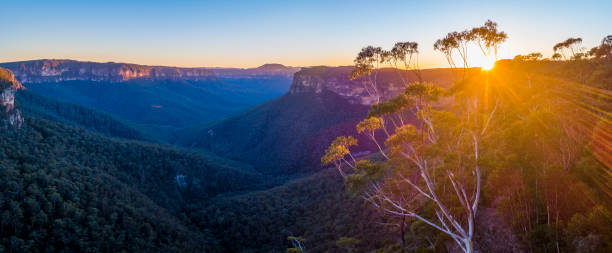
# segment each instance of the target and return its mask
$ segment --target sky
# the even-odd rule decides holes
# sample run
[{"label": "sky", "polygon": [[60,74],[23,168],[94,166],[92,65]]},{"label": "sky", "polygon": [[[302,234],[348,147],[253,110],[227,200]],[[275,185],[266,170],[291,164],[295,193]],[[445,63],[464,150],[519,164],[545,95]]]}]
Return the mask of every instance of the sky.
[{"label": "sky", "polygon": [[[110,61],[142,64],[190,67],[253,67],[268,63],[279,63],[293,66],[336,65],[350,65],[362,47],[372,45],[390,49],[397,41],[416,41],[420,48],[420,62],[422,67],[447,67],[443,54],[433,51],[433,42],[452,31],[459,31],[481,25],[488,19],[495,21],[510,36],[500,49],[499,58],[511,58],[517,54],[540,52],[549,58],[554,44],[570,37],[581,37],[585,48],[596,46],[605,35],[612,34],[612,1],[535,1],[387,1],[383,0],[323,1],[264,1],[164,1],[150,0],[142,1],[116,0],[62,1],[0,0],[0,29],[3,35],[0,39],[0,62],[40,59],[68,59],[105,62]],[[478,48],[470,52],[473,65],[478,65]]]}]

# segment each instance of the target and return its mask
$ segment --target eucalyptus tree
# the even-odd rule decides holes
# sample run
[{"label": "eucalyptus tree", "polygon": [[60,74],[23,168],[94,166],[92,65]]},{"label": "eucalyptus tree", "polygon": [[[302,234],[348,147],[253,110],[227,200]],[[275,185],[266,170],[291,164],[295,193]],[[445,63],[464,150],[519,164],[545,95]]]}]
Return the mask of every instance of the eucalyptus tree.
[{"label": "eucalyptus tree", "polygon": [[487,20],[483,26],[474,28],[470,32],[471,36],[470,37],[479,47],[485,56],[490,56],[493,54],[497,60],[499,46],[506,41],[507,37],[508,37],[506,33],[502,31],[498,31],[497,27],[497,23],[490,20]]},{"label": "eucalyptus tree", "polygon": [[[388,52],[389,56],[388,61],[397,69],[398,69],[400,62],[405,70],[410,70],[415,73],[417,78],[418,82],[422,82],[422,76],[420,71],[418,55],[419,54],[418,47],[418,43],[414,42],[397,42],[392,49]],[[407,82],[403,75],[400,75],[404,83]]]},{"label": "eucalyptus tree", "polygon": [[442,39],[438,39],[434,44],[434,50],[442,52],[444,54],[445,58],[452,69],[456,68],[456,64],[452,56],[453,55],[453,51],[458,47],[458,43],[453,36],[449,33],[447,36]]},{"label": "eucalyptus tree", "polygon": [[381,95],[379,92],[377,84],[377,80],[378,70],[380,66],[386,62],[389,56],[387,52],[383,51],[381,47],[368,46],[363,48],[354,61],[355,65],[355,68],[352,72],[350,78],[352,80],[356,79],[361,78],[365,79],[364,86],[365,91],[371,96],[375,98],[378,103]]},{"label": "eucalyptus tree", "polygon": [[452,56],[456,51],[459,55],[461,60],[461,66],[465,69],[469,67],[468,60],[467,62],[468,57],[467,53],[469,41],[473,38],[468,31],[458,32],[454,31],[449,33],[442,39],[438,39],[434,44],[434,50],[442,52],[445,56],[447,61],[452,68],[456,68],[457,64]]},{"label": "eucalyptus tree", "polygon": [[588,54],[596,59],[601,60],[608,61],[612,61],[612,35],[608,35],[602,39],[601,43],[598,47],[593,47],[588,53]]},{"label": "eucalyptus tree", "polygon": [[[433,105],[441,95],[449,94],[436,85],[421,81],[406,84],[405,92],[387,101],[379,101],[372,106],[367,118],[357,125],[358,133],[365,134],[376,144],[381,157],[357,161],[351,154],[350,147],[357,143],[349,137],[340,137],[333,142],[322,159],[323,164],[334,164],[345,179],[346,186],[351,191],[360,193],[367,202],[391,215],[417,220],[447,235],[465,252],[474,252],[473,239],[481,192],[481,156],[484,151],[482,147],[492,126],[497,122],[494,116],[498,106],[498,102],[493,106],[480,98],[488,82],[483,77],[461,82],[462,87],[456,88],[453,95],[462,97],[453,111],[435,110]],[[452,32],[434,44],[435,49],[444,53],[451,67],[456,67],[453,58],[455,51],[460,55],[464,69],[468,68],[467,53],[468,44],[477,41],[485,54],[495,53],[500,44],[507,39],[505,33],[497,30],[497,24],[488,20],[484,26],[461,32]],[[375,61],[387,60],[396,65],[400,57],[410,62],[412,54],[418,57],[417,44],[398,44],[389,52],[371,47],[364,48],[356,60],[356,69],[352,77],[371,73],[376,71],[361,66],[371,67]],[[421,126],[404,120],[400,113],[410,108],[417,116]],[[383,145],[376,137],[379,131],[387,137]],[[389,130],[384,123],[390,121],[393,127]],[[345,173],[342,167],[351,169],[353,173]],[[375,52],[380,52],[381,57],[377,57]]]},{"label": "eucalyptus tree", "polygon": [[558,43],[553,46],[553,49],[555,53],[559,53],[563,58],[564,59],[569,59],[573,58],[583,50],[580,46],[582,42],[582,38],[569,38],[564,41]]}]

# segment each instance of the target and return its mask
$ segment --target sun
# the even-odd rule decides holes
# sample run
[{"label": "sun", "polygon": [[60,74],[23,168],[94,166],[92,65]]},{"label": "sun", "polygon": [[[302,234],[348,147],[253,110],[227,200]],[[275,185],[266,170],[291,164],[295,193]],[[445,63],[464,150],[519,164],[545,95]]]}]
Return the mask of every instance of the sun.
[{"label": "sun", "polygon": [[483,60],[480,65],[481,69],[486,71],[491,70],[495,65],[495,59],[488,57],[488,58]]}]

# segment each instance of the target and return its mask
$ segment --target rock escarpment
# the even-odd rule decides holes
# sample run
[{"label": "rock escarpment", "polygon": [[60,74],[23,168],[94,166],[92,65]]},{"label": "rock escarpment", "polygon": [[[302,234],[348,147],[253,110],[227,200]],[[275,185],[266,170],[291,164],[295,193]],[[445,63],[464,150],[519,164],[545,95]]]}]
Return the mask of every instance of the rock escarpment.
[{"label": "rock escarpment", "polygon": [[[293,82],[289,92],[290,94],[311,93],[321,93],[324,91],[330,91],[343,97],[353,104],[370,105],[376,102],[375,96],[369,93],[365,88],[370,86],[369,81],[366,77],[350,80],[349,77],[353,68],[352,66],[338,67],[331,67],[319,66],[317,67],[304,68],[300,71],[295,73]],[[377,86],[377,90],[382,100],[387,100],[399,94],[404,91],[407,83],[415,82],[417,80],[414,72],[410,71],[398,71],[394,69],[379,69],[376,80]],[[446,69],[427,69],[421,71],[423,81],[436,83],[436,84],[446,88],[450,87],[455,78],[454,70]]]},{"label": "rock escarpment", "polygon": [[158,66],[149,66],[132,64],[108,62],[109,63],[85,62],[70,60],[35,60],[29,61],[2,63],[0,66],[8,69],[14,72],[16,79],[23,83],[41,83],[54,82],[73,81],[77,80],[84,81],[92,81],[123,82],[133,80],[149,80],[153,81],[174,80],[203,81],[213,80],[216,78],[214,73],[210,70],[203,68],[185,68]]},{"label": "rock escarpment", "polygon": [[15,94],[18,89],[24,89],[20,82],[16,80],[12,72],[6,69],[0,68],[0,127],[5,128],[9,126],[13,126],[19,128],[21,127],[24,121],[20,111],[15,104]]}]

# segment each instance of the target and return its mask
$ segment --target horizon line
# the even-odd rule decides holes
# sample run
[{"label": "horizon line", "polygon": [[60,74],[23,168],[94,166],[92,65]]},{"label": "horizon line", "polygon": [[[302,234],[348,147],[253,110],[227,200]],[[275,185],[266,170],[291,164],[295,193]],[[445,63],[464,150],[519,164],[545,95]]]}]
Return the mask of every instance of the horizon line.
[{"label": "horizon line", "polygon": [[[314,65],[300,66],[286,65],[281,63],[273,62],[264,63],[256,66],[246,67],[234,67],[212,66],[183,66],[169,65],[147,64],[135,63],[131,62],[111,61],[80,60],[71,59],[67,58],[40,58],[38,59],[21,60],[13,61],[4,61],[0,62],[0,64],[6,64],[19,63],[41,61],[68,61],[86,63],[109,64],[109,63],[120,64],[134,65],[152,67],[184,68],[185,69],[249,69],[253,69],[261,67],[267,65],[281,65],[285,67],[301,68],[324,67],[354,67],[354,65]],[[449,66],[431,66],[429,67],[420,68],[420,70],[435,69],[453,69]],[[381,67],[378,69],[394,69],[405,70],[407,69],[393,67],[392,65],[387,67]],[[467,69],[476,68],[480,68],[477,66],[472,66]],[[502,60],[511,60],[509,59],[499,59],[495,62]]]}]

